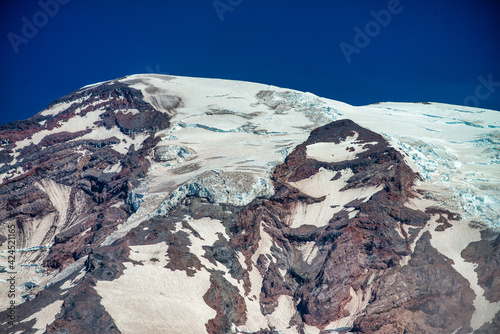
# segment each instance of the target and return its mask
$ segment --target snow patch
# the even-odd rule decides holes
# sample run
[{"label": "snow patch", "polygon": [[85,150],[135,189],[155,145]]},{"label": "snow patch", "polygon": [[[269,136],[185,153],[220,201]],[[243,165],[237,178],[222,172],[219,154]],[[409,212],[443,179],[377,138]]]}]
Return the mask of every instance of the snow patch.
[{"label": "snow patch", "polygon": [[258,248],[252,256],[252,267],[249,272],[249,276],[251,285],[251,290],[249,294],[244,296],[247,309],[247,322],[243,325],[238,327],[241,332],[256,332],[263,328],[268,328],[268,319],[262,314],[260,304],[259,302],[263,279],[259,272],[255,266],[260,255],[262,254],[266,256],[271,254],[271,248],[273,245],[273,238],[265,231],[263,221],[260,224],[260,239],[258,243]]},{"label": "snow patch", "polygon": [[[192,278],[183,271],[173,271],[163,267],[168,263],[165,256],[168,246],[163,242],[155,245],[131,246],[130,259],[137,261],[142,261],[143,265],[134,265],[128,262],[123,263],[126,268],[121,276],[113,281],[98,281],[95,288],[98,293],[102,298],[101,303],[114,320],[119,330],[124,333],[140,333],[144,332],[155,333],[206,333],[205,324],[216,316],[216,311],[209,307],[203,300],[203,296],[210,287],[210,275],[206,270],[197,271]],[[190,321],[186,321],[186,314],[190,314]],[[151,262],[152,257],[160,260]]]},{"label": "snow patch", "polygon": [[119,162],[114,165],[108,166],[105,170],[104,168],[103,173],[118,173],[122,170],[122,166],[120,162]]},{"label": "snow patch", "polygon": [[355,133],[353,136],[349,136],[343,141],[337,144],[333,142],[321,142],[309,145],[306,146],[307,152],[307,158],[313,159],[330,163],[335,162],[352,160],[356,158],[357,154],[367,151],[371,147],[366,145],[374,145],[379,142],[361,143],[357,141],[359,134]]},{"label": "snow patch", "polygon": [[57,300],[51,304],[47,305],[38,312],[23,320],[22,323],[28,322],[35,319],[36,321],[35,325],[33,325],[32,329],[36,330],[35,334],[41,334],[45,333],[46,326],[51,323],[55,321],[55,317],[60,311],[61,307],[63,303],[63,300]]},{"label": "snow patch", "polygon": [[292,296],[285,295],[281,295],[278,299],[278,305],[275,309],[273,313],[267,315],[269,325],[275,327],[279,333],[288,334],[293,334],[298,333],[297,329],[293,328],[289,325],[291,318],[295,315],[296,311],[296,306]]},{"label": "snow patch", "polygon": [[61,112],[69,108],[72,104],[76,102],[77,103],[81,102],[81,98],[80,101],[64,102],[63,102],[56,104],[49,108],[39,113],[40,115],[45,116],[55,116]]},{"label": "snow patch", "polygon": [[484,295],[484,289],[479,285],[477,273],[475,271],[477,265],[473,263],[465,261],[461,256],[461,252],[472,242],[481,240],[480,230],[469,227],[465,220],[460,222],[456,222],[449,228],[440,232],[433,231],[438,223],[429,224],[428,229],[432,234],[431,245],[439,251],[440,253],[453,260],[453,268],[469,281],[471,287],[476,295],[476,297],[473,303],[475,310],[471,320],[471,327],[475,330],[479,329],[482,325],[493,320],[495,316],[500,310],[500,302],[492,303],[488,301]]},{"label": "snow patch", "polygon": [[318,252],[319,248],[317,246],[315,242],[311,241],[310,242],[306,242],[298,246],[297,249],[301,252],[303,260],[310,265],[311,265]]},{"label": "snow patch", "polygon": [[76,286],[77,282],[85,276],[86,272],[84,269],[81,269],[79,273],[74,279],[65,281],[61,286],[60,289],[63,290],[71,288],[75,286]]},{"label": "snow patch", "polygon": [[69,206],[71,187],[56,183],[55,181],[49,179],[45,179],[34,185],[47,194],[54,207],[57,211],[57,220],[52,225],[43,227],[39,225],[32,230],[36,233],[29,238],[31,245],[36,246],[42,245],[44,241],[47,242],[46,237],[49,230],[55,228],[53,236],[65,227],[67,219],[67,213]]},{"label": "snow patch", "polygon": [[[383,189],[384,186],[360,188],[354,188],[340,191],[346,185],[349,178],[355,174],[349,169],[341,170],[341,177],[332,181],[338,172],[320,168],[319,172],[308,178],[295,182],[290,182],[290,184],[306,194],[318,198],[325,196],[325,198],[322,202],[311,204],[298,203],[293,214],[289,219],[290,227],[295,228],[305,224],[318,226],[319,227],[328,225],[331,218],[337,213],[344,209],[346,204],[357,199],[368,199],[377,192]],[[354,211],[349,214],[354,217],[357,212]]]},{"label": "snow patch", "polygon": [[331,322],[326,326],[325,330],[332,332],[343,332],[352,328],[354,323],[354,320],[361,315],[366,308],[372,295],[372,287],[371,282],[366,290],[367,291],[356,291],[350,286],[350,292],[351,300],[345,305],[344,310],[348,311],[349,316],[344,317]]}]

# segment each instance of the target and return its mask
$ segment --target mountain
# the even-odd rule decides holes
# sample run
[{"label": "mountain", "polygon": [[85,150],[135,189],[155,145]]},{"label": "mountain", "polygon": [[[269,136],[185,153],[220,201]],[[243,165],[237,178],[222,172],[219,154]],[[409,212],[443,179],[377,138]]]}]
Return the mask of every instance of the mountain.
[{"label": "mountain", "polygon": [[254,83],[148,74],[130,76],[88,86],[57,100],[32,118],[0,126],[0,307],[0,333],[444,333],[499,333],[500,324],[500,209],[499,169],[500,117],[497,111],[433,103],[383,103],[358,107],[297,91]]}]

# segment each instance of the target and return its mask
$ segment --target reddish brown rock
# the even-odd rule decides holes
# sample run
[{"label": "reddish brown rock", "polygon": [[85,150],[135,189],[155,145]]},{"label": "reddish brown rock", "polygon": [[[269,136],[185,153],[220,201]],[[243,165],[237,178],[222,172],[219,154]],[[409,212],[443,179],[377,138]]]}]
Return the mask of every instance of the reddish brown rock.
[{"label": "reddish brown rock", "polygon": [[500,301],[500,234],[498,231],[488,230],[484,230],[480,233],[483,240],[471,243],[462,253],[462,256],[466,261],[476,263],[478,264],[476,271],[478,275],[478,279],[480,286],[484,289],[486,298],[491,302],[496,302]]},{"label": "reddish brown rock", "polygon": [[47,334],[79,333],[93,333],[91,334],[108,333],[116,334],[120,333],[113,320],[100,303],[101,298],[92,287],[96,283],[90,278],[86,278],[66,296],[60,312],[53,323],[47,326],[46,331]]}]

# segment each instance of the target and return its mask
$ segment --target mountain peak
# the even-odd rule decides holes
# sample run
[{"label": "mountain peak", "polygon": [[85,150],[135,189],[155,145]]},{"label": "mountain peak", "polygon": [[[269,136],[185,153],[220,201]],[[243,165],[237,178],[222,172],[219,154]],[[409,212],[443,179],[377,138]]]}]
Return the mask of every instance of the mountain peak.
[{"label": "mountain peak", "polygon": [[[9,239],[15,244],[13,268],[5,261],[0,289],[6,293],[13,287],[16,321],[0,325],[2,332],[136,333],[141,331],[179,333],[295,333],[356,332],[462,333],[495,331],[499,324],[500,299],[497,275],[499,198],[496,147],[500,122],[497,111],[439,104],[384,103],[358,107],[289,89],[238,81],[141,74],[87,86],[51,103],[48,108],[29,119],[0,127],[0,250],[8,255]],[[15,272],[14,284],[7,280]],[[0,316],[8,317],[8,308]]]}]

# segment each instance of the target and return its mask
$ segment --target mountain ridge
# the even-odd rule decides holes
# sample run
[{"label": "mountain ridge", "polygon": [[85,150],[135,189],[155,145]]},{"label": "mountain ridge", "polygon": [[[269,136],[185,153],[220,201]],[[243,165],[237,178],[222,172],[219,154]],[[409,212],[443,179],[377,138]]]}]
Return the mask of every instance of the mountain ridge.
[{"label": "mountain ridge", "polygon": [[[445,173],[471,167],[445,149],[440,151],[418,130],[423,118],[437,120],[424,126],[465,127],[464,141],[495,137],[495,127],[500,121],[494,112],[453,106],[452,111],[439,104],[424,105],[425,113],[401,104],[355,107],[303,93],[259,84],[154,75],[135,75],[85,87],[60,99],[29,120],[2,127],[0,160],[1,235],[6,235],[5,225],[16,223],[18,323],[0,325],[7,332],[136,332],[142,327],[151,331],[228,333],[249,332],[318,333],[328,331],[376,332],[487,333],[498,328],[499,301],[496,259],[498,246],[494,204],[498,197],[494,157],[487,146],[480,172],[493,176],[487,181],[472,181],[491,186],[466,199],[483,198],[482,211],[465,210],[452,191],[454,179]],[[405,129],[391,128],[402,114],[413,117]],[[435,154],[446,163],[446,169],[425,165]],[[443,130],[435,142],[451,141],[453,135]],[[394,113],[376,122],[381,110]],[[452,180],[448,183],[432,182],[444,176]],[[442,110],[450,115],[427,116]],[[453,120],[456,114],[465,115],[463,121]],[[431,150],[410,154],[423,146]],[[144,282],[142,292],[133,282]],[[406,131],[414,137],[402,137],[400,131]]]}]

